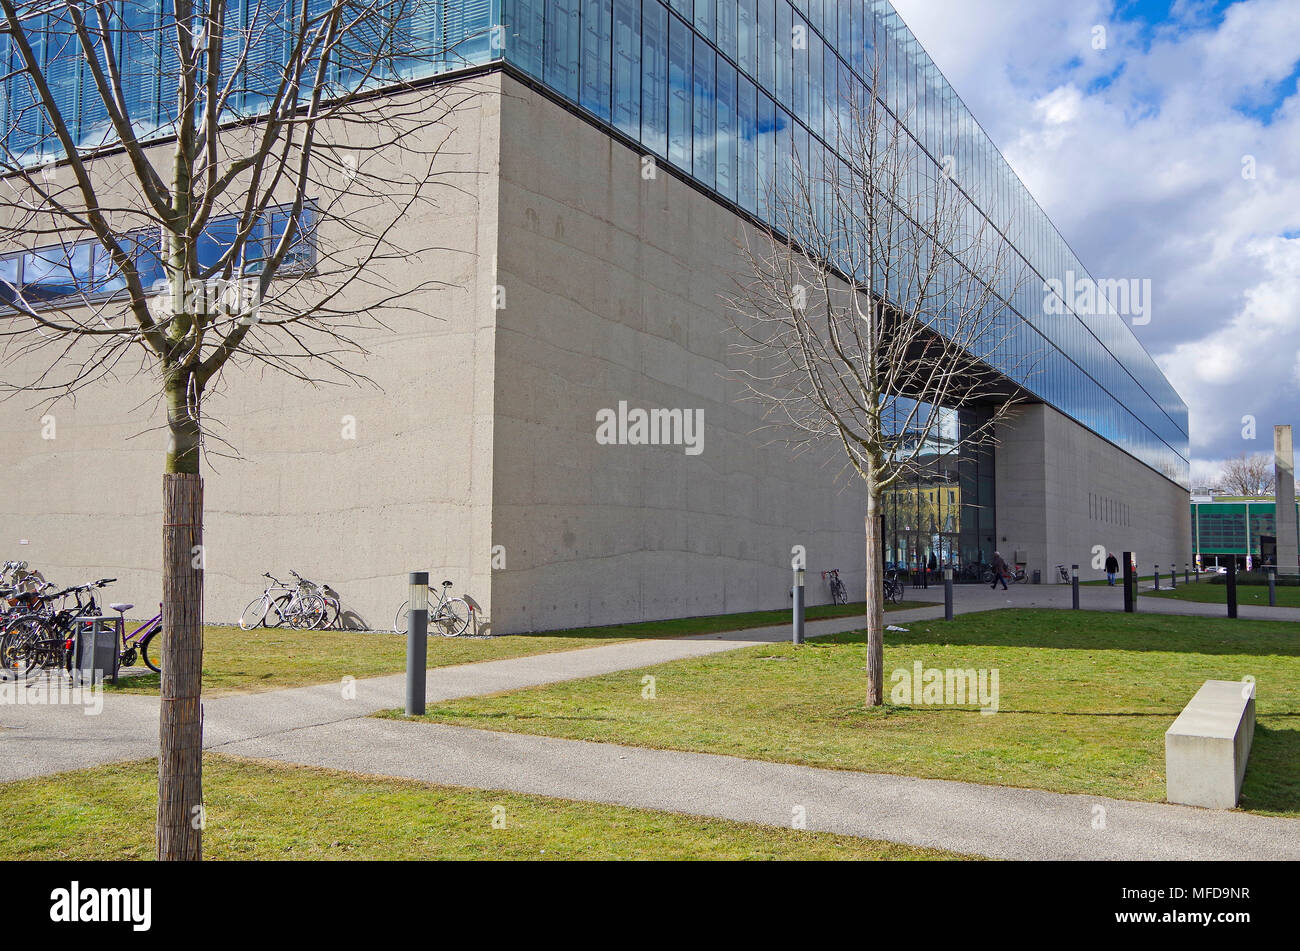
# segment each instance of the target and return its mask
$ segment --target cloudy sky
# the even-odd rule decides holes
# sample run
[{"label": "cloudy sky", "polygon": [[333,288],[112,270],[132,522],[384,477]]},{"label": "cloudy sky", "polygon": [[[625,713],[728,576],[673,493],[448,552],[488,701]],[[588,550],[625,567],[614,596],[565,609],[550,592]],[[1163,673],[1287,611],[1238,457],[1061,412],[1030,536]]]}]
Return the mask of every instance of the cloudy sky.
[{"label": "cloudy sky", "polygon": [[[1274,423],[1300,424],[1300,0],[893,0],[894,5],[1095,277],[1151,279],[1153,298],[1150,324],[1134,329],[1190,407],[1194,483],[1229,456],[1270,449]],[[1243,440],[1243,416],[1256,417],[1259,439]],[[1105,49],[1093,49],[1098,35],[1104,35]]]}]

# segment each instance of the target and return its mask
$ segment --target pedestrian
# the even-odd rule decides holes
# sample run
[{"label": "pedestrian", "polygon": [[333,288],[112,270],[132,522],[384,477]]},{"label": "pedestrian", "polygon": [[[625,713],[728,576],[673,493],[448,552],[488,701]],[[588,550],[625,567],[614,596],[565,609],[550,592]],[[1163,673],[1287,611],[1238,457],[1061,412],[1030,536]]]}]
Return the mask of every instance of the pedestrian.
[{"label": "pedestrian", "polygon": [[993,555],[992,568],[994,579],[990,589],[995,590],[1000,581],[1004,590],[1008,590],[1006,582],[1006,575],[1008,568],[1007,564],[999,552],[995,551]]},{"label": "pedestrian", "polygon": [[928,573],[937,580],[938,561],[935,553],[931,551],[928,561]]},{"label": "pedestrian", "polygon": [[1114,586],[1116,582],[1116,576],[1119,570],[1119,562],[1113,553],[1108,553],[1105,563],[1105,569],[1109,586]]}]

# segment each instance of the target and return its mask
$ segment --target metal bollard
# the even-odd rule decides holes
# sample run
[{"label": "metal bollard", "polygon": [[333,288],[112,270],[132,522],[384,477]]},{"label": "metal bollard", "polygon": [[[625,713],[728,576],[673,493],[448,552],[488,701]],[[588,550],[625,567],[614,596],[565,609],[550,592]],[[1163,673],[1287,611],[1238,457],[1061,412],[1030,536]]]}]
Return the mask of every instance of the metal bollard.
[{"label": "metal bollard", "polygon": [[792,640],[793,644],[800,645],[804,643],[805,637],[804,623],[805,617],[805,569],[797,567],[794,571],[793,600],[793,615],[792,619],[793,635]]},{"label": "metal bollard", "polygon": [[1080,592],[1079,579],[1078,572],[1080,567],[1076,564],[1071,566],[1072,602],[1072,610],[1080,610]]},{"label": "metal bollard", "polygon": [[1235,557],[1230,560],[1228,568],[1227,583],[1227,611],[1229,619],[1234,619],[1238,617],[1237,583],[1237,569]]},{"label": "metal bollard", "polygon": [[1160,578],[1159,565],[1156,563],[1154,573],[1154,590],[1159,591],[1160,589]]},{"label": "metal bollard", "polygon": [[1177,586],[1177,579],[1176,564],[1171,564],[1171,589],[1176,590]]},{"label": "metal bollard", "polygon": [[426,708],[426,684],[428,609],[428,582],[429,576],[427,572],[410,572],[409,577],[409,605],[407,637],[406,684],[406,701],[405,712],[407,716],[423,716]]},{"label": "metal bollard", "polygon": [[943,568],[944,585],[945,591],[945,621],[951,621],[954,619],[954,593],[953,570],[951,566]]},{"label": "metal bollard", "polygon": [[1136,613],[1136,600],[1135,595],[1136,584],[1132,552],[1124,552],[1123,557],[1123,575],[1124,609],[1125,613]]},{"label": "metal bollard", "polygon": [[1274,566],[1269,566],[1268,571],[1269,601],[1269,607],[1277,607],[1276,594],[1276,578],[1277,568]]},{"label": "metal bollard", "polygon": [[1184,583],[1186,584],[1190,583],[1190,575],[1189,564],[1185,562],[1184,575]]}]

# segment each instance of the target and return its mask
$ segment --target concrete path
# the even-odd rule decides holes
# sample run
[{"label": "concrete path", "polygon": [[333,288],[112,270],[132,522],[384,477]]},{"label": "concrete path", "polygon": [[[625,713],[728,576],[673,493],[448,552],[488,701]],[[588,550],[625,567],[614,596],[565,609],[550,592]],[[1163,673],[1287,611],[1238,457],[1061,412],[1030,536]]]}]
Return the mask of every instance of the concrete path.
[{"label": "concrete path", "polygon": [[[0,702],[0,782],[156,755],[158,739],[158,698],[125,694],[104,694],[101,713],[89,717],[82,706]],[[784,640],[791,635],[786,625],[734,632],[669,639],[649,639],[507,659],[430,669],[425,676],[428,703],[589,677]],[[405,676],[395,675],[258,693],[224,695],[204,701],[204,747],[311,726],[330,724],[405,705]],[[862,627],[856,617],[808,622],[808,636],[826,636]],[[942,616],[942,606],[891,613],[888,621],[895,624]],[[17,685],[2,684],[9,698],[27,689]]]},{"label": "concrete path", "polygon": [[[1269,819],[1245,814],[954,782],[817,769],[713,755],[645,749],[609,744],[491,732],[434,724],[364,719],[226,744],[219,752],[467,787],[519,792],[790,827],[796,808],[804,812],[808,829],[937,848],[1004,859],[1209,860],[1300,859],[1300,820]],[[1093,828],[1103,818],[1105,829]]]},{"label": "concrete path", "polygon": [[[1209,859],[1300,858],[1300,821],[934,780],[823,770],[702,754],[671,752],[368,718],[370,713],[404,704],[404,677],[396,675],[312,687],[218,697],[205,702],[205,747],[221,752],[479,788],[500,789],[788,826],[795,806],[804,808],[809,828],[1004,858]],[[157,755],[157,698],[116,694],[106,696],[101,714],[87,717],[81,707],[0,703],[0,782]],[[629,670],[788,639],[788,625],[679,639],[646,640],[430,670],[426,679],[429,703]],[[1004,592],[971,585],[957,588],[957,610],[962,613],[1009,607],[1069,607],[1069,587],[1021,585]],[[908,600],[936,600],[934,606],[889,614],[887,622],[899,627],[942,617],[942,587],[907,591]],[[1214,614],[1219,606],[1143,598],[1160,613]],[[809,637],[854,630],[862,625],[857,617],[808,623]],[[1084,588],[1084,607],[1105,611],[1119,595],[1113,588]],[[1271,609],[1287,620],[1300,620],[1300,609]],[[1106,829],[1093,829],[1098,805],[1104,810]]]}]

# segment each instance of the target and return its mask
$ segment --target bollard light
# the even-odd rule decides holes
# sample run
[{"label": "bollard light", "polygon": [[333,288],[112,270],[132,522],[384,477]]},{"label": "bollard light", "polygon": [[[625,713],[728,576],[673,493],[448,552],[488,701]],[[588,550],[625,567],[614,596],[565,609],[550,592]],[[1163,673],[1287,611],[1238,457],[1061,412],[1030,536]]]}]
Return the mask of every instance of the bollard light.
[{"label": "bollard light", "polygon": [[408,580],[408,597],[409,603],[407,637],[406,702],[405,713],[409,716],[421,716],[425,713],[426,697],[427,638],[428,618],[428,586],[429,576],[427,572],[410,572]]},{"label": "bollard light", "polygon": [[1072,564],[1071,569],[1072,603],[1072,610],[1080,610],[1079,568],[1078,564]]},{"label": "bollard light", "polygon": [[792,591],[792,642],[797,645],[804,643],[805,568],[794,568],[794,583]]}]

